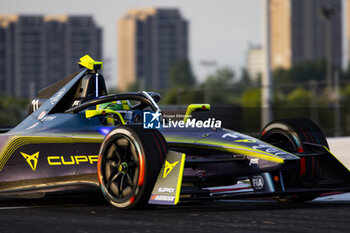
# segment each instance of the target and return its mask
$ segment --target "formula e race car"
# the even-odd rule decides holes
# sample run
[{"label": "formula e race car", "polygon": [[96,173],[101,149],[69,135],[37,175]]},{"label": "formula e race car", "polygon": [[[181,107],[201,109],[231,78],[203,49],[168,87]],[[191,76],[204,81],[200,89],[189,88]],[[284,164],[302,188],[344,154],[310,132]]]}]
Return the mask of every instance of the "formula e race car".
[{"label": "formula e race car", "polygon": [[160,95],[153,92],[143,92],[108,95],[103,77],[97,71],[102,68],[102,62],[97,62],[88,56],[84,56],[79,64],[84,69],[79,73],[75,73],[39,92],[39,97],[33,100],[30,109],[30,115],[14,128],[7,132],[0,134],[0,196],[10,195],[45,193],[66,190],[80,190],[87,186],[100,189],[108,202],[115,207],[127,209],[144,208],[151,204],[162,205],[174,205],[181,201],[270,197],[284,203],[309,201],[325,193],[350,191],[350,172],[330,151],[325,137],[316,124],[304,118],[285,119],[273,121],[263,128],[258,139],[230,130],[221,128],[220,122],[200,121],[190,116],[197,111],[210,110],[210,106],[206,104],[190,105],[182,121],[176,121],[162,117],[162,112],[157,103],[160,99]]}]

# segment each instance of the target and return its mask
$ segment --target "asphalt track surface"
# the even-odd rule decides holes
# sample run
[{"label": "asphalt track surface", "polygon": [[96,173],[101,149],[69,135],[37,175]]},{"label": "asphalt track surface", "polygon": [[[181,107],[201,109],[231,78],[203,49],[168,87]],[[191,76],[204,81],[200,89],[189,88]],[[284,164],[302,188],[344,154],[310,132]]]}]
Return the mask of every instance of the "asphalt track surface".
[{"label": "asphalt track surface", "polygon": [[231,201],[223,201],[184,203],[174,207],[159,207],[155,209],[138,211],[128,211],[118,210],[108,205],[100,195],[67,195],[44,198],[39,200],[0,200],[0,232],[43,232],[47,233],[52,232],[133,232],[261,232],[349,232],[350,226],[350,198],[346,197],[342,199],[318,200],[302,204],[278,204],[269,200]]}]

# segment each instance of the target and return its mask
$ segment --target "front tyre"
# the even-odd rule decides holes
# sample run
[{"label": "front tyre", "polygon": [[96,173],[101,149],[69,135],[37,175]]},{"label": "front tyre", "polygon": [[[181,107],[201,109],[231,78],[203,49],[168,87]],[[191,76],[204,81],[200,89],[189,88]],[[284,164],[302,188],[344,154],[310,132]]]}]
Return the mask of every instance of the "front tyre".
[{"label": "front tyre", "polygon": [[[310,152],[304,143],[308,143],[320,145],[329,148],[326,138],[319,127],[313,121],[303,118],[290,118],[288,119],[284,119],[273,121],[264,127],[260,134],[260,138],[264,141],[291,153],[301,153],[301,154]],[[298,187],[303,187],[312,188],[316,186],[320,178],[321,170],[318,161],[313,157],[300,157],[300,161],[299,168],[285,173],[283,178],[285,182],[285,185],[293,188]],[[302,195],[279,196],[274,198],[281,203],[293,203],[311,201],[319,196],[316,194],[300,194]]]},{"label": "front tyre", "polygon": [[98,173],[100,185],[105,199],[113,206],[124,209],[138,209],[148,207],[148,201],[160,170],[168,150],[166,142],[164,138],[158,130],[146,130],[138,125],[130,125],[128,126],[119,126],[112,130],[106,137],[101,146],[98,168]]}]

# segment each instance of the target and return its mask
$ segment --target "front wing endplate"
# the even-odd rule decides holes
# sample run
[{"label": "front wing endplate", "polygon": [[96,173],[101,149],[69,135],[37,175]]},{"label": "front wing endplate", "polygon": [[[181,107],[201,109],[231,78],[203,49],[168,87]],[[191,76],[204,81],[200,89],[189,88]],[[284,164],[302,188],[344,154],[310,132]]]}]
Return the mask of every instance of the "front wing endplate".
[{"label": "front wing endplate", "polygon": [[167,205],[175,205],[179,202],[183,173],[185,161],[185,154],[180,153],[173,151],[169,151],[166,157],[166,159],[161,170],[159,174],[148,203],[150,204]]}]

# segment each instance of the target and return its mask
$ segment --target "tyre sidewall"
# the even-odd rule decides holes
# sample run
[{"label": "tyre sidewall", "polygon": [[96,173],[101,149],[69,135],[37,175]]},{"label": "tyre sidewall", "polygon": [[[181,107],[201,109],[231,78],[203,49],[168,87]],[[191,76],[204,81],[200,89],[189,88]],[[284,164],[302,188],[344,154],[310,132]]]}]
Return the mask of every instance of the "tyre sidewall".
[{"label": "tyre sidewall", "polygon": [[[108,202],[112,205],[119,208],[125,209],[129,209],[137,207],[137,206],[142,207],[147,202],[154,184],[156,177],[154,177],[157,170],[160,170],[161,165],[160,160],[157,164],[157,158],[152,159],[150,156],[153,156],[152,150],[153,144],[151,139],[148,134],[149,131],[140,130],[140,127],[121,126],[114,129],[107,135],[105,140],[101,145],[100,155],[101,159],[98,167],[100,176],[99,179],[102,192]],[[116,139],[121,137],[125,137],[129,138],[134,145],[138,153],[142,158],[138,157],[140,162],[141,158],[143,161],[143,182],[136,187],[135,191],[131,197],[125,200],[116,200],[108,191],[104,183],[102,175],[103,168],[104,164],[102,162],[103,158],[102,157],[111,144]],[[139,178],[140,180],[140,173]]]}]

